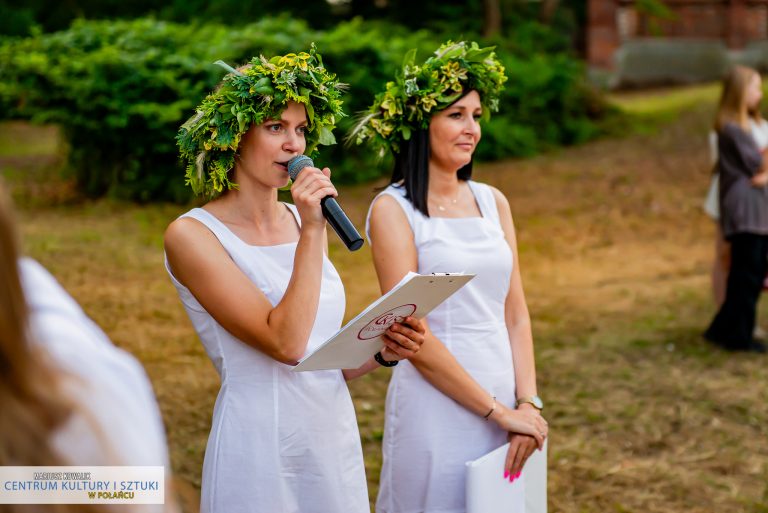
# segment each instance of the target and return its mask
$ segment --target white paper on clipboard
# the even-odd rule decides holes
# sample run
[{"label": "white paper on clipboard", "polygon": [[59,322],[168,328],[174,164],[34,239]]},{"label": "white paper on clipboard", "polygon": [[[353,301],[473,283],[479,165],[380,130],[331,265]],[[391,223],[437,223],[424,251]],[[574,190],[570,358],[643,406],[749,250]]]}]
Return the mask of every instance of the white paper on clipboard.
[{"label": "white paper on clipboard", "polygon": [[353,369],[358,368],[382,348],[381,335],[394,323],[408,316],[422,318],[473,278],[474,274],[453,273],[422,275],[410,272],[399,283],[344,326],[332,337],[310,354],[304,357],[292,370],[297,372],[302,371],[334,369]]},{"label": "white paper on clipboard", "polygon": [[509,447],[508,443],[473,461],[467,462],[466,499],[466,513],[517,513],[517,509],[512,509],[511,505],[525,503],[524,513],[547,513],[547,440],[542,448],[534,451],[523,467],[522,478],[511,483],[503,477],[503,472],[506,455]]}]

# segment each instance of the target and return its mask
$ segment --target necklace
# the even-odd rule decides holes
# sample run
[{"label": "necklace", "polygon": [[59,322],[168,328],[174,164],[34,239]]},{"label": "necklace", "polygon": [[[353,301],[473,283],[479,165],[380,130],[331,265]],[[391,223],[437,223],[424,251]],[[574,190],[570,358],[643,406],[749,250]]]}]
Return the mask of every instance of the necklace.
[{"label": "necklace", "polygon": [[[436,204],[439,211],[443,212],[447,210],[444,206],[440,204]],[[450,205],[456,205],[458,200],[458,198],[457,198],[450,200]]]},{"label": "necklace", "polygon": [[448,203],[447,207],[440,203],[438,201],[434,196],[430,199],[435,205],[440,212],[445,212],[449,208],[456,205],[458,202],[461,190],[459,190],[455,198],[444,200]]}]

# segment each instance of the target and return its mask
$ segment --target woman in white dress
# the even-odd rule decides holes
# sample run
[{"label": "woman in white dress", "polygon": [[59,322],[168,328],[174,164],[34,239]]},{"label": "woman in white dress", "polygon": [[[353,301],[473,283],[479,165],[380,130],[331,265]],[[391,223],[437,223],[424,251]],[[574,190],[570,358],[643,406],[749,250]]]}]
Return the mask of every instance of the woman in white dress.
[{"label": "woman in white dress", "polygon": [[[716,227],[715,244],[715,252],[711,274],[714,301],[718,309],[725,300],[726,286],[730,264],[730,244],[725,240],[720,223],[719,192],[719,174],[716,167],[718,159],[718,139],[716,130],[711,130],[708,137],[710,153],[710,163],[715,168],[704,204],[704,210],[715,222]],[[756,98],[753,104],[747,105],[748,119],[750,133],[761,152],[765,153],[768,148],[768,123],[762,116],[760,109],[760,98]],[[757,72],[749,68],[739,67],[742,72],[757,77]],[[726,78],[723,84],[723,97],[728,88],[733,87]],[[744,91],[740,91],[735,94],[740,98],[744,96]],[[762,330],[756,325],[756,332],[764,336]]]},{"label": "woman in white dress", "polygon": [[[390,186],[375,198],[369,213],[368,232],[382,292],[390,289],[409,271],[424,273],[461,271],[478,275],[427,317],[427,335],[420,353],[394,370],[387,395],[381,483],[376,508],[378,513],[465,512],[465,464],[511,440],[503,474],[512,482],[520,478],[526,460],[547,436],[547,424],[539,412],[543,405],[537,393],[530,321],[522,287],[513,225],[508,201],[497,189],[470,180],[473,153],[481,135],[479,120],[497,107],[499,92],[506,77],[492,50],[478,48],[475,43],[444,44],[423,65],[415,65],[413,55],[408,56],[402,73],[380,96],[352,135],[360,142],[369,141],[393,152],[396,161]],[[510,506],[510,511],[524,512],[523,500]]]},{"label": "woman in white dress", "polygon": [[[194,190],[213,200],[181,216],[170,225],[165,236],[166,266],[189,316],[223,382],[216,403],[203,468],[201,508],[202,513],[287,513],[368,512],[369,508],[361,445],[351,398],[344,381],[380,366],[373,359],[357,370],[292,373],[292,365],[338,330],[344,313],[344,290],[339,276],[327,257],[326,224],[319,205],[322,198],[336,195],[328,169],[304,168],[290,188],[295,205],[278,202],[277,190],[290,183],[286,165],[291,158],[330,140],[335,120],[341,116],[340,85],[324,67],[314,48],[308,53],[291,54],[271,59],[253,59],[250,65],[230,72],[219,88],[202,102],[195,116],[182,126],[178,138],[182,156],[189,160],[188,179]],[[416,320],[409,318],[388,330],[378,361],[393,362],[418,352],[424,331]]]}]

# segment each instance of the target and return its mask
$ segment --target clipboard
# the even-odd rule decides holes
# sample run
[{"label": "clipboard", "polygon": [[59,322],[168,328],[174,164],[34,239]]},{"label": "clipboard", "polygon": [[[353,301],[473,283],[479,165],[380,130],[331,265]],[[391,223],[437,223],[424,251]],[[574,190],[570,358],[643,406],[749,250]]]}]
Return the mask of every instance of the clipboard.
[{"label": "clipboard", "polygon": [[380,337],[392,324],[410,316],[421,319],[472,279],[474,274],[453,273],[422,275],[410,272],[399,283],[344,326],[337,333],[300,361],[292,370],[296,372],[316,370],[339,369],[357,369],[384,347]]},{"label": "clipboard", "polygon": [[503,477],[503,471],[506,455],[509,445],[508,443],[473,461],[467,462],[466,495],[466,513],[511,513],[511,504],[525,503],[524,513],[547,513],[547,453],[548,441],[545,441],[542,450],[535,450],[524,465],[521,478],[512,483]]}]

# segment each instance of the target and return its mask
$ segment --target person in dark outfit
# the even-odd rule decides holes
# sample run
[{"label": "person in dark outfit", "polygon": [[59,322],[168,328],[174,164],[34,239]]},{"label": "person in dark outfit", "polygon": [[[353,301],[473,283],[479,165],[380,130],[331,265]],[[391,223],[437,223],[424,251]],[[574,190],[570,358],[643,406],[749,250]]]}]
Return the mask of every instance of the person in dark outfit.
[{"label": "person in dark outfit", "polygon": [[724,302],[704,335],[710,341],[726,349],[766,353],[766,346],[753,338],[757,305],[768,265],[768,171],[762,155],[750,133],[748,110],[758,104],[762,96],[761,79],[757,71],[736,65],[725,80],[715,125],[718,136],[719,156],[717,166],[720,176],[719,202],[721,215],[720,222],[724,236],[731,245],[731,261]]}]

